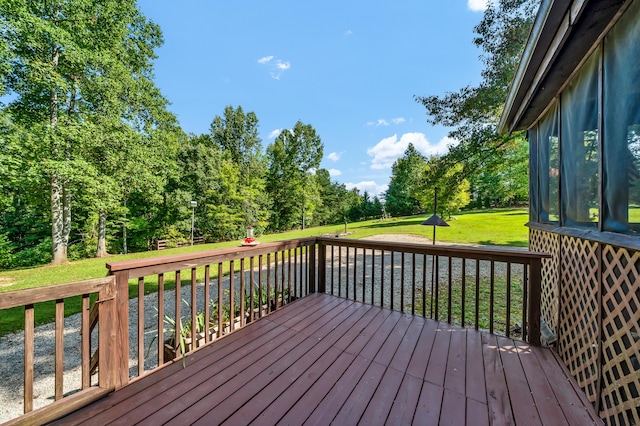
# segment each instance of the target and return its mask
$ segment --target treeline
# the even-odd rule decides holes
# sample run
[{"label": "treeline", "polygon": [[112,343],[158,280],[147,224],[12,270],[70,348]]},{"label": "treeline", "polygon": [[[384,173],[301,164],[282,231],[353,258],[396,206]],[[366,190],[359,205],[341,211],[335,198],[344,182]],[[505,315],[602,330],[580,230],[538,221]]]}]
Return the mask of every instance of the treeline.
[{"label": "treeline", "polygon": [[254,226],[258,232],[275,232],[307,226],[358,219],[371,214],[381,203],[331,180],[328,171],[319,168],[323,153],[322,140],[310,124],[294,123],[265,148],[258,136],[258,119],[254,113],[230,106],[212,120],[209,134],[187,136],[167,108],[168,103],[153,82],[154,50],[163,43],[161,29],[142,14],[134,0],[106,0],[100,2],[62,1],[0,2],[0,111],[0,269],[50,263],[57,264],[76,259],[152,248],[155,239],[189,239],[192,213],[191,201],[195,201],[195,231],[212,242],[243,237],[247,226]]}]

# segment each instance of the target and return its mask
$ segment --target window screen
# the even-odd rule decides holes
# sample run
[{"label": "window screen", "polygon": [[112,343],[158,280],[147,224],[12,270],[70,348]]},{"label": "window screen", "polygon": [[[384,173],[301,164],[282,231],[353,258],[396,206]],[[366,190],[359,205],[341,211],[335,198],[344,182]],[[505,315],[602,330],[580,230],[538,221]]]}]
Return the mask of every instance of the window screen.
[{"label": "window screen", "polygon": [[532,222],[539,222],[539,206],[538,183],[538,124],[529,130],[528,134],[528,138],[530,146],[529,165],[529,220]]},{"label": "window screen", "polygon": [[563,225],[573,226],[578,225],[597,225],[599,215],[598,194],[598,96],[598,62],[600,58],[600,50],[597,50],[589,59],[562,94],[561,103],[561,148],[562,152],[561,169],[561,176]]},{"label": "window screen", "polygon": [[538,177],[539,181],[540,215],[540,221],[544,223],[557,223],[559,218],[559,211],[558,207],[559,201],[559,173],[560,167],[558,137],[558,107],[556,102],[549,110],[541,120],[539,124],[538,134],[539,146],[539,163],[538,167],[540,172]]},{"label": "window screen", "polygon": [[604,47],[604,129],[603,152],[604,166],[603,227],[604,231],[625,232],[640,231],[640,60],[640,2],[634,2],[626,13],[606,37]]}]

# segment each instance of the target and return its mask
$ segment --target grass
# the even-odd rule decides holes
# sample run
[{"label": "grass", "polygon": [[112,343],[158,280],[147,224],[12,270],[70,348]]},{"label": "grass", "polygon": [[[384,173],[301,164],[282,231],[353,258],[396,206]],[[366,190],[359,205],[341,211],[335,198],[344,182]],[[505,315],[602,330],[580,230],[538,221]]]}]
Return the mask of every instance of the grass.
[{"label": "grass", "polygon": [[[529,218],[526,209],[500,209],[464,212],[448,220],[450,226],[437,228],[436,240],[440,242],[485,244],[524,247],[528,246],[528,230],[524,225]],[[107,270],[104,263],[133,259],[145,258],[237,246],[240,241],[230,241],[221,243],[209,244],[158,251],[143,252],[124,255],[113,255],[106,259],[86,259],[59,266],[42,266],[16,270],[0,271],[0,292],[45,286],[106,276]],[[358,222],[348,224],[349,238],[361,238],[381,234],[412,234],[432,238],[433,227],[420,225],[430,214],[416,216]],[[276,241],[328,234],[338,234],[344,231],[344,224],[339,224],[267,235],[259,237],[260,242]],[[0,326],[0,335],[23,328],[23,307],[3,311]],[[48,323],[53,319],[54,302],[44,303],[36,309],[36,324]],[[81,307],[80,297],[65,299],[65,316],[79,312]],[[153,276],[145,278],[145,293],[157,291],[157,278]],[[132,281],[129,288],[129,297],[137,297],[137,285]],[[176,286],[171,277],[165,277],[165,288],[169,289]],[[190,278],[190,274],[184,274],[181,281],[188,285]],[[212,271],[212,276],[216,277],[217,271]],[[228,264],[223,272],[228,273]]]}]

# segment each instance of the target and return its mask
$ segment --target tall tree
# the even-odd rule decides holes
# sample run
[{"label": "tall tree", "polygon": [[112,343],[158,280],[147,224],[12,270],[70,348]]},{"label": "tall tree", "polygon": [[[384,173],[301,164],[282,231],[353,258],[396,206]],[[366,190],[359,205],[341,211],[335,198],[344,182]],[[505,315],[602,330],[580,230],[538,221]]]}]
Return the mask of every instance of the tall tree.
[{"label": "tall tree", "polygon": [[[445,186],[455,185],[479,170],[483,170],[491,173],[503,167],[507,161],[520,161],[527,156],[528,146],[519,143],[524,137],[522,132],[506,135],[499,134],[497,126],[512,78],[529,34],[535,13],[541,0],[501,0],[497,2],[489,2],[482,20],[475,28],[476,36],[473,43],[483,50],[482,59],[484,63],[481,82],[477,87],[467,86],[458,91],[444,95],[416,96],[416,100],[426,108],[429,123],[443,125],[454,129],[449,135],[458,141],[458,145],[451,146],[449,152],[441,157],[431,170],[429,179],[444,179],[452,183]],[[525,151],[524,156],[507,156],[510,152],[517,149]],[[455,168],[457,164],[463,165],[460,169]]]},{"label": "tall tree", "polygon": [[[230,106],[226,106],[223,117],[215,116],[210,128],[210,134],[212,141],[228,154],[229,159],[236,169],[237,179],[237,187],[232,188],[238,195],[227,197],[227,203],[233,200],[233,204],[225,204],[229,213],[240,220],[233,222],[234,229],[227,231],[236,236],[241,236],[247,226],[253,226],[259,233],[267,226],[269,214],[269,197],[265,190],[266,184],[266,161],[263,154],[261,140],[258,135],[258,119],[254,112],[245,113],[240,105],[235,109]],[[223,176],[232,177],[229,173]]]},{"label": "tall tree", "polygon": [[[0,13],[5,30],[0,33],[1,45],[9,45],[12,54],[4,83],[8,93],[13,98],[8,107],[16,122],[41,135],[39,171],[49,182],[53,264],[66,262],[72,223],[72,201],[81,176],[88,170],[97,171],[98,160],[83,156],[83,149],[106,119],[112,125],[124,123],[134,128],[149,128],[155,124],[151,105],[162,108],[166,103],[151,81],[153,49],[161,44],[161,34],[158,26],[146,20],[139,10],[134,0],[64,0],[20,2],[1,0]],[[102,129],[105,133],[112,128]]]},{"label": "tall tree", "polygon": [[284,130],[267,149],[268,170],[267,175],[267,189],[273,200],[273,212],[270,222],[270,229],[277,231],[287,230],[299,226],[304,227],[305,218],[313,214],[314,209],[319,201],[317,186],[313,175],[319,167],[323,154],[323,143],[312,126],[298,121],[292,130]]},{"label": "tall tree", "polygon": [[421,211],[419,192],[420,188],[420,184],[426,165],[426,158],[415,149],[414,145],[410,143],[401,158],[397,159],[392,166],[392,172],[388,189],[385,194],[386,208],[391,215],[396,216],[412,215]]}]

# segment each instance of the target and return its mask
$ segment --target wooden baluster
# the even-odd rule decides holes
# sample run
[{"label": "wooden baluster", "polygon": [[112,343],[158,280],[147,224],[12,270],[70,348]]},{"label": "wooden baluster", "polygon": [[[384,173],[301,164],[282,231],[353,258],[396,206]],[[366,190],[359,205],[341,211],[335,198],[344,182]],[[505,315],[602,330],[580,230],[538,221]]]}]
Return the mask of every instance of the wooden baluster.
[{"label": "wooden baluster", "polygon": [[[181,324],[181,281],[180,270],[175,271],[175,337],[174,346],[176,351],[181,350],[180,344],[180,340],[182,335]],[[186,346],[185,349],[186,352]]]},{"label": "wooden baluster", "polygon": [[250,282],[249,305],[249,321],[253,322],[255,318],[254,315],[255,311],[254,310],[255,306],[254,293],[255,287],[254,268],[255,270],[254,261],[254,257],[250,257]]},{"label": "wooden baluster", "polygon": [[270,313],[272,309],[271,308],[271,303],[272,305],[271,298],[271,255],[269,252],[267,255],[267,283],[266,287],[267,303],[267,312]]},{"label": "wooden baluster", "polygon": [[475,292],[475,329],[478,330],[479,328],[479,318],[480,296],[480,260],[476,258],[476,270],[475,285],[476,283]]},{"label": "wooden baluster", "polygon": [[412,300],[411,305],[412,303],[411,311],[412,315],[415,315],[415,300],[416,278],[416,261],[415,263],[416,258],[415,253],[412,253]]},{"label": "wooden baluster", "polygon": [[367,252],[366,248],[363,249],[362,264],[362,301],[364,304],[365,300],[365,296],[366,290],[365,292],[366,286],[366,260]]},{"label": "wooden baluster", "polygon": [[198,340],[197,307],[197,288],[196,267],[191,268],[191,304],[191,335],[192,343],[191,350],[195,350],[198,344]]},{"label": "wooden baluster", "polygon": [[371,279],[371,305],[374,305],[375,282],[375,249],[373,249],[372,252],[372,258],[371,267],[372,265],[371,272],[372,270]]},{"label": "wooden baluster", "polygon": [[259,306],[258,317],[262,319],[263,313],[263,306],[265,302],[263,295],[264,288],[263,287],[263,255],[259,255],[258,260],[258,292],[259,290],[258,297],[258,304]]},{"label": "wooden baluster", "polygon": [[461,282],[462,287],[461,292],[461,314],[462,318],[461,319],[461,326],[466,327],[466,262],[467,258],[461,258],[462,265],[461,266],[461,275],[462,273]]},{"label": "wooden baluster", "polygon": [[338,259],[339,257],[338,264],[338,296],[341,297],[342,293],[341,289],[342,287],[342,246],[338,246]]},{"label": "wooden baluster", "polygon": [[381,281],[380,286],[381,293],[380,306],[384,308],[384,294],[385,288],[384,288],[385,266],[385,252],[383,249],[381,252],[381,272],[380,277]]},{"label": "wooden baluster", "polygon": [[354,258],[353,279],[353,301],[357,300],[356,296],[357,282],[357,276],[356,278],[357,270],[357,248],[354,248]]},{"label": "wooden baluster", "polygon": [[35,347],[34,342],[34,304],[25,305],[25,327],[24,350],[24,414],[33,411],[33,396],[34,374],[34,351]]},{"label": "wooden baluster", "polygon": [[282,250],[281,255],[281,281],[280,285],[281,289],[281,302],[280,306],[283,306],[285,303],[285,283],[287,279],[285,266],[286,261],[285,260],[285,252],[286,251]]},{"label": "wooden baluster", "polygon": [[423,274],[422,279],[422,316],[426,318],[426,281],[427,255],[423,253],[423,266],[422,270]]},{"label": "wooden baluster", "polygon": [[346,277],[345,294],[345,298],[349,298],[349,272],[350,274],[349,267],[349,255],[350,251],[349,247],[346,247],[346,263],[345,267]]},{"label": "wooden baluster", "polygon": [[451,324],[452,322],[452,272],[453,274],[452,265],[452,258],[450,255],[448,258],[448,297],[447,314],[447,318],[448,318],[447,322]]},{"label": "wooden baluster", "polygon": [[274,252],[274,307],[276,311],[278,308],[278,298],[279,284],[278,286],[279,278],[279,274],[278,251]]},{"label": "wooden baluster", "polygon": [[490,320],[489,329],[491,334],[495,333],[494,332],[494,314],[495,292],[495,262],[491,259],[490,268],[490,307],[489,305],[490,312],[490,316],[489,314]]},{"label": "wooden baluster", "polygon": [[509,262],[507,263],[506,294],[506,336],[510,338],[511,308],[511,263]]},{"label": "wooden baluster", "polygon": [[223,263],[219,261],[218,266],[218,307],[217,330],[217,338],[220,338],[222,336],[223,328],[223,310],[224,312],[223,305]]},{"label": "wooden baluster", "polygon": [[395,258],[395,252],[391,250],[390,257],[390,266],[391,270],[390,277],[390,285],[391,289],[390,294],[390,309],[393,310],[395,309],[394,298],[395,300],[395,282],[394,284],[395,278],[394,264]]},{"label": "wooden baluster", "polygon": [[[434,319],[439,320],[439,284],[439,256],[435,255],[434,263],[433,268],[435,268],[435,304]],[[433,298],[433,293],[432,296]]]},{"label": "wooden baluster", "polygon": [[138,301],[137,314],[138,328],[137,332],[138,344],[138,376],[142,376],[144,373],[144,306],[144,277],[138,277]]},{"label": "wooden baluster", "polygon": [[157,338],[158,352],[158,364],[159,366],[164,364],[164,321],[165,317],[164,310],[164,274],[161,272],[158,276],[158,334]]},{"label": "wooden baluster", "polygon": [[404,296],[405,292],[404,292],[405,270],[405,251],[401,252],[401,277],[400,308],[400,312],[404,313]]},{"label": "wooden baluster", "polygon": [[204,280],[204,293],[203,297],[204,301],[204,326],[205,344],[211,341],[211,328],[210,317],[211,313],[210,306],[211,308],[210,295],[210,265],[205,265]]},{"label": "wooden baluster", "polygon": [[291,301],[292,293],[292,274],[291,249],[289,249],[288,252],[288,273],[287,286],[288,290],[287,297],[287,303]]},{"label": "wooden baluster", "polygon": [[330,266],[331,281],[330,285],[331,289],[331,295],[334,295],[334,268],[335,257],[334,250],[334,245],[331,245],[331,259],[330,263],[331,267]]},{"label": "wooden baluster", "polygon": [[[229,327],[229,331],[232,332],[235,328],[235,271],[234,260],[229,261]],[[241,272],[241,283],[245,282],[244,281],[244,276]],[[244,259],[241,259],[241,267],[243,270]],[[242,287],[241,291],[242,293],[243,289]]]},{"label": "wooden baluster", "polygon": [[82,378],[82,389],[85,390],[91,386],[90,364],[91,350],[90,344],[91,340],[90,319],[90,294],[83,294],[82,297],[81,332],[81,354],[82,362],[81,360]]},{"label": "wooden baluster", "polygon": [[293,275],[294,281],[293,287],[294,289],[294,296],[298,298],[301,297],[302,293],[298,288],[298,249],[294,247],[293,252],[293,258],[294,264],[293,268],[294,276]]},{"label": "wooden baluster", "polygon": [[55,393],[54,397],[56,401],[62,399],[63,395],[64,352],[64,301],[61,299],[57,299],[56,302],[55,325]]},{"label": "wooden baluster", "polygon": [[[246,324],[246,311],[247,307],[245,302],[246,298],[245,271],[245,260],[243,257],[240,261],[240,287],[239,291],[240,317],[240,328]],[[231,294],[234,295],[234,284],[232,280],[230,280]],[[230,268],[230,275],[233,276],[233,263]],[[233,319],[231,322],[232,326],[232,330],[235,329],[234,323]]]}]

